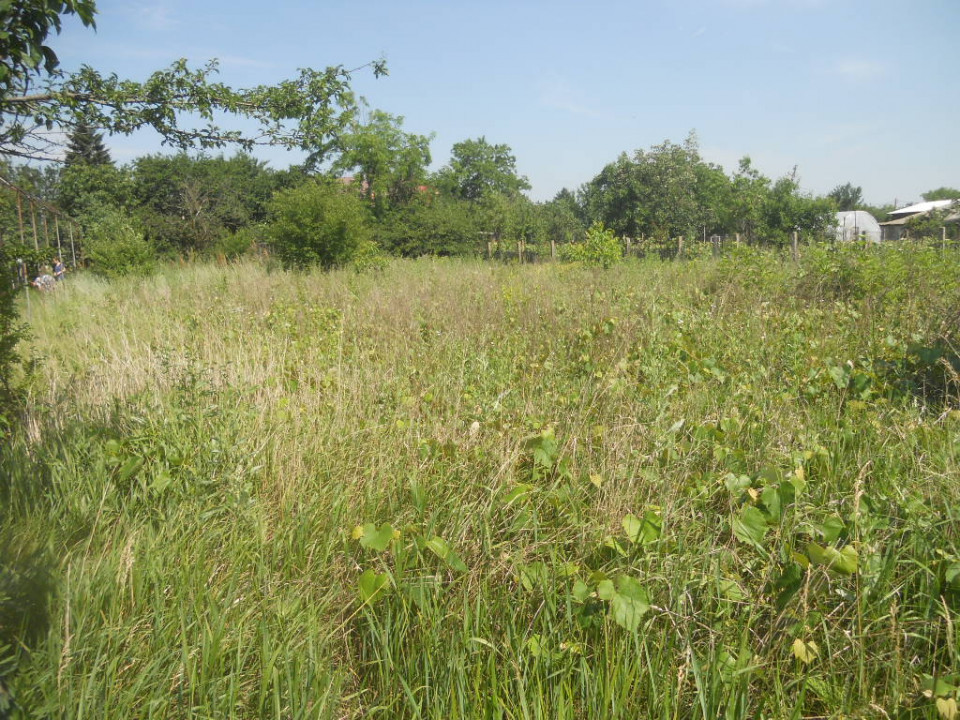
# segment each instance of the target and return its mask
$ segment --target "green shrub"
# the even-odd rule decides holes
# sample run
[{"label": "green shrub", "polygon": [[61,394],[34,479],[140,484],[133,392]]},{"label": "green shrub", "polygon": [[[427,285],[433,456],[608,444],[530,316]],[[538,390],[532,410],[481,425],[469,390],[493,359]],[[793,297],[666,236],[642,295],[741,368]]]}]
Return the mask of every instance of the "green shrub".
[{"label": "green shrub", "polygon": [[253,225],[240,228],[234,232],[225,232],[216,240],[212,248],[213,254],[217,256],[221,255],[230,260],[234,260],[246,255],[255,253],[258,246],[267,240],[267,233],[265,227],[258,225]]},{"label": "green shrub", "polygon": [[387,265],[388,261],[388,257],[383,251],[377,243],[371,240],[366,240],[360,244],[355,253],[352,261],[352,265],[356,272],[360,273],[374,271],[382,271]]},{"label": "green shrub", "polygon": [[16,289],[6,275],[14,273],[14,257],[8,248],[0,244],[0,266],[4,271],[4,276],[0,281],[0,439],[5,435],[12,425],[13,410],[18,397],[17,386],[14,380],[14,371],[19,365],[19,356],[17,352],[17,346],[24,334],[24,326],[19,320],[15,303]]},{"label": "green shrub", "polygon": [[351,262],[370,236],[368,211],[362,199],[331,182],[315,181],[277,193],[271,207],[273,221],[269,227],[269,235],[273,249],[285,267],[318,265],[324,268],[341,267]]},{"label": "green shrub", "polygon": [[154,250],[143,234],[123,211],[110,207],[102,207],[90,212],[95,217],[85,219],[84,254],[96,274],[111,278],[129,275],[147,275],[153,270],[155,262]]},{"label": "green shrub", "polygon": [[569,261],[580,262],[586,265],[603,267],[605,270],[623,259],[623,251],[621,241],[616,236],[613,231],[604,227],[603,223],[597,221],[587,230],[586,239],[583,243],[572,243],[561,247],[561,257]]}]

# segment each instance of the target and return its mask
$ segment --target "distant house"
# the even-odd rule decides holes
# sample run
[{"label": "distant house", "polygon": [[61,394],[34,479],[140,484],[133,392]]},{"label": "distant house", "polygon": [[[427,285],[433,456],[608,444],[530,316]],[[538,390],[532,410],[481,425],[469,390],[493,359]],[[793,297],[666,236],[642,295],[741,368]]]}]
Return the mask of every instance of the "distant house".
[{"label": "distant house", "polygon": [[[880,223],[882,234],[882,240],[887,241],[899,240],[905,236],[907,229],[907,225],[911,220],[938,210],[947,209],[956,204],[960,206],[960,200],[953,199],[922,202],[908,206],[891,212],[885,222]],[[945,224],[956,224],[960,218],[960,212],[953,212],[944,219]]]}]

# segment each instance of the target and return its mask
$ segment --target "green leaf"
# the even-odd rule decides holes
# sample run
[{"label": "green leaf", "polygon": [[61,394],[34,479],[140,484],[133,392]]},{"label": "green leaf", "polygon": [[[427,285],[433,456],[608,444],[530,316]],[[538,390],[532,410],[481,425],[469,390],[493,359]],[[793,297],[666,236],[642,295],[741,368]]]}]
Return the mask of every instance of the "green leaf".
[{"label": "green leaf", "polygon": [[637,629],[643,616],[649,611],[650,607],[648,595],[639,582],[633,578],[623,575],[618,578],[617,585],[617,591],[611,601],[611,608],[614,620],[620,626],[631,632]]},{"label": "green leaf", "polygon": [[733,521],[733,532],[738,539],[744,542],[761,548],[768,528],[767,518],[761,510],[753,506],[745,506]]},{"label": "green leaf", "polygon": [[546,565],[540,561],[519,567],[519,574],[521,585],[529,592],[539,589],[544,590],[548,587],[550,580],[549,572]]},{"label": "green leaf", "polygon": [[507,494],[502,501],[503,505],[509,505],[519,498],[520,498],[533,492],[537,489],[534,485],[524,483],[518,485]]},{"label": "green leaf", "polygon": [[165,471],[160,471],[154,478],[150,486],[151,491],[161,495],[172,483],[172,477]]},{"label": "green leaf", "polygon": [[123,465],[118,474],[118,479],[121,483],[133,477],[144,465],[144,459],[137,457],[132,457]]},{"label": "green leaf", "polygon": [[550,654],[542,635],[538,634],[534,634],[526,641],[526,647],[529,653],[535,658],[548,658]]},{"label": "green leaf", "polygon": [[452,569],[459,572],[467,572],[468,568],[457,553],[453,550],[445,540],[436,536],[426,542],[426,547],[429,549],[442,560]]},{"label": "green leaf", "polygon": [[616,590],[613,581],[607,579],[603,579],[597,585],[597,595],[599,599],[609,602],[616,596]]},{"label": "green leaf", "polygon": [[720,579],[717,584],[717,589],[720,597],[731,602],[741,602],[747,600],[747,595],[738,582],[732,579]]},{"label": "green leaf", "polygon": [[725,486],[734,498],[739,498],[751,485],[751,480],[748,476],[744,475],[737,476],[732,473],[728,473],[724,479]]},{"label": "green leaf", "polygon": [[662,530],[662,523],[661,518],[658,512],[649,509],[644,515],[643,521],[632,514],[629,514],[623,518],[622,525],[629,541],[635,544],[646,544],[655,541],[660,538]]},{"label": "green leaf", "polygon": [[360,545],[365,548],[371,549],[379,552],[385,550],[390,544],[394,536],[394,528],[388,523],[384,523],[378,528],[373,523],[363,524],[363,533],[359,539]]},{"label": "green leaf", "polygon": [[773,486],[766,486],[761,492],[760,499],[770,518],[775,521],[779,521],[781,514],[781,494],[778,488]]},{"label": "green leaf", "polygon": [[827,519],[818,527],[826,543],[832,543],[838,539],[845,529],[845,524],[842,518],[838,514],[834,514],[827,517]]},{"label": "green leaf", "polygon": [[833,366],[829,368],[829,374],[838,390],[843,390],[848,387],[850,380],[850,369],[844,366]]},{"label": "green leaf", "polygon": [[617,539],[609,535],[604,537],[603,546],[612,550],[621,556],[626,556],[627,552]]},{"label": "green leaf", "polygon": [[827,567],[828,571],[841,575],[847,576],[856,573],[858,566],[858,555],[856,549],[851,545],[847,545],[841,550],[831,547],[824,547],[814,543],[808,543],[806,547],[807,555],[813,563]]},{"label": "green leaf", "polygon": [[383,573],[378,574],[371,569],[367,569],[361,575],[358,583],[361,600],[366,604],[371,604],[381,597],[389,588],[389,577]]},{"label": "green leaf", "polygon": [[944,571],[944,578],[948,586],[955,591],[960,591],[960,562],[954,561],[947,564]]},{"label": "green leaf", "polygon": [[591,590],[589,586],[581,580],[577,580],[574,584],[571,595],[576,602],[583,603],[589,599],[591,595]]},{"label": "green leaf", "polygon": [[960,689],[957,685],[959,679],[954,675],[950,675],[938,676],[935,682],[933,676],[923,673],[921,685],[923,693],[926,697],[943,697],[952,695]]}]

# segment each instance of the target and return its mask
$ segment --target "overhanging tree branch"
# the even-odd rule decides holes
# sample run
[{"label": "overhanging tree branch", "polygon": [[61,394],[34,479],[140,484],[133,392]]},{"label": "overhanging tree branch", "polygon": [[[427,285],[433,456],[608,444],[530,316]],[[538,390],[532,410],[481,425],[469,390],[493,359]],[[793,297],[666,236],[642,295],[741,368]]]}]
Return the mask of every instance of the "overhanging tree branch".
[{"label": "overhanging tree branch", "polygon": [[[356,116],[356,101],[349,85],[352,73],[368,68],[378,77],[388,72],[382,59],[348,71],[337,65],[322,70],[302,69],[296,78],[273,84],[238,90],[213,80],[220,70],[215,60],[193,70],[183,58],[165,69],[154,73],[143,82],[121,80],[115,75],[103,75],[86,65],[71,75],[54,74],[42,89],[21,87],[21,91],[0,99],[0,154],[44,160],[57,159],[48,142],[38,141],[43,130],[67,129],[83,123],[112,134],[128,134],[147,127],[159,132],[165,144],[181,149],[196,147],[207,149],[232,145],[247,150],[259,145],[271,145],[308,152],[308,163],[321,162]],[[253,134],[223,129],[214,121],[228,115],[250,119],[260,126]]]}]

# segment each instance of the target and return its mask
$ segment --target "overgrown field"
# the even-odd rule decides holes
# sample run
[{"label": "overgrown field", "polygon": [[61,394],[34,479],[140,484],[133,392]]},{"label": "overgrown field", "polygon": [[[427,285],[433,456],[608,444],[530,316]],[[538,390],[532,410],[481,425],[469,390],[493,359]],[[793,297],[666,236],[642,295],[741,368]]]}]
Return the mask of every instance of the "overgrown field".
[{"label": "overgrown field", "polygon": [[955,355],[960,307],[960,256],[923,249],[809,250],[798,262],[744,249],[717,260],[627,262],[604,271],[568,265],[516,266],[433,260],[394,262],[381,273],[269,273],[256,264],[186,267],[136,282],[107,284],[79,276],[29,307],[35,367],[24,431],[0,455],[0,646],[5,687],[30,716],[57,718],[664,718],[935,717],[955,710],[960,632],[960,420]]}]

